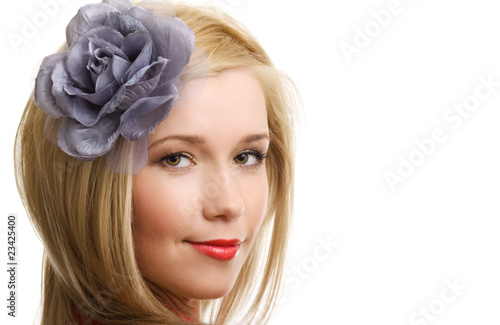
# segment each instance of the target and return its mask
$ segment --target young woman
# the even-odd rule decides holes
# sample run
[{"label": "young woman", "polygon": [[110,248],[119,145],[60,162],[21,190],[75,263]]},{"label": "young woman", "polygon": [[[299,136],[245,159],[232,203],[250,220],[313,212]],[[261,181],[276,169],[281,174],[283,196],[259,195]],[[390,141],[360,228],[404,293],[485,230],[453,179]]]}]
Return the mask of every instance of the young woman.
[{"label": "young woman", "polygon": [[293,201],[293,128],[294,86],[273,65],[265,52],[249,32],[227,15],[211,9],[177,5],[161,2],[141,3],[138,7],[125,0],[106,0],[101,3],[83,7],[68,26],[65,50],[45,58],[38,75],[33,98],[28,101],[16,138],[16,159],[18,187],[29,215],[45,246],[42,324],[265,324],[278,299],[283,272]]}]

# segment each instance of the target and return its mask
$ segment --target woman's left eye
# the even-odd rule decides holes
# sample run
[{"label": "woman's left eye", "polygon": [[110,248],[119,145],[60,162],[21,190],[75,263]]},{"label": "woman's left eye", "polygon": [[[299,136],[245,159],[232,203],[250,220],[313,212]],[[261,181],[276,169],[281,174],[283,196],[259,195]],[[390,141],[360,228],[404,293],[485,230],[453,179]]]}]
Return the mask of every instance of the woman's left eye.
[{"label": "woman's left eye", "polygon": [[250,165],[255,163],[256,160],[255,156],[252,155],[248,153],[242,153],[240,154],[234,158],[235,162],[239,164],[245,164],[250,161]]},{"label": "woman's left eye", "polygon": [[234,162],[240,165],[242,165],[248,167],[256,167],[261,164],[266,157],[266,154],[262,152],[255,150],[251,150],[249,151],[243,152],[234,157]]}]

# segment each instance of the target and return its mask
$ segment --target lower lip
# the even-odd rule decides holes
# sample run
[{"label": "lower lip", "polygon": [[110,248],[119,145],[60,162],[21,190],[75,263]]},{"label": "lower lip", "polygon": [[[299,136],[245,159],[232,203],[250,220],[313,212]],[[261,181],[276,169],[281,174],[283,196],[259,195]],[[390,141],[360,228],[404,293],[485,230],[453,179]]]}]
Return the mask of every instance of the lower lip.
[{"label": "lower lip", "polygon": [[208,256],[221,260],[231,260],[237,255],[239,251],[240,245],[228,246],[217,246],[213,245],[201,244],[189,243],[197,250],[202,253]]}]

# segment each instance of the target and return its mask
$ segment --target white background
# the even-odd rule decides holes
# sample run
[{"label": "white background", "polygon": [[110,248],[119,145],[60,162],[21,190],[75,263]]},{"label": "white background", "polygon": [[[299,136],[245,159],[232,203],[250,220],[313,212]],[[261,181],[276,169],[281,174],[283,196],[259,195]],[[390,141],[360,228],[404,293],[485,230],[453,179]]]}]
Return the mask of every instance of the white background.
[{"label": "white background", "polygon": [[[396,3],[397,12],[380,25],[373,14],[391,7],[389,0],[298,1],[294,0],[213,0],[255,33],[278,67],[289,74],[297,84],[304,103],[297,156],[296,203],[293,243],[283,299],[270,324],[465,324],[498,324],[500,320],[500,238],[499,234],[500,160],[499,148],[500,130],[500,86],[494,85],[490,94],[482,87],[479,93],[485,96],[459,127],[442,116],[456,104],[471,103],[482,78],[500,82],[500,6],[492,0],[402,0]],[[0,77],[3,104],[1,108],[1,145],[2,161],[0,270],[6,269],[6,220],[9,213],[16,213],[18,218],[18,311],[16,320],[6,316],[7,277],[4,270],[0,279],[0,324],[31,324],[36,314],[40,295],[42,249],[19,200],[13,177],[12,151],[15,132],[26,101],[33,88],[38,65],[44,56],[54,52],[64,40],[65,26],[81,5],[95,1],[61,1],[50,19],[22,44],[13,47],[7,35],[22,37],[23,24],[43,12],[41,4],[50,0],[25,0],[3,4],[0,12],[2,73]],[[401,159],[411,159],[419,165],[402,177],[392,191],[384,175],[387,171],[398,175]],[[423,154],[415,142],[431,138],[435,129],[440,129],[446,140]],[[347,61],[340,44],[355,46],[355,39],[359,46]],[[447,286],[458,281],[458,289],[454,294]],[[328,252],[319,242],[334,243]],[[366,27],[371,36],[359,36]]]}]

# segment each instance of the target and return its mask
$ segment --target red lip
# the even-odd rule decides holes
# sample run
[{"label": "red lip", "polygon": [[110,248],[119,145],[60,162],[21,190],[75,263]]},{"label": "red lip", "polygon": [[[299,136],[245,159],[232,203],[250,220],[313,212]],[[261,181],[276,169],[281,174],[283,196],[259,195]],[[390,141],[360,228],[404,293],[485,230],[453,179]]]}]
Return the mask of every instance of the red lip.
[{"label": "red lip", "polygon": [[207,241],[201,242],[192,242],[188,241],[195,249],[204,254],[211,257],[222,260],[230,260],[234,258],[238,254],[240,246],[241,241],[236,239],[224,240],[226,239],[218,239],[216,240]]},{"label": "red lip", "polygon": [[240,244],[241,242],[240,240],[236,239],[217,239],[215,240],[199,242],[189,241],[189,243],[200,245],[223,246],[221,247],[235,246]]}]

